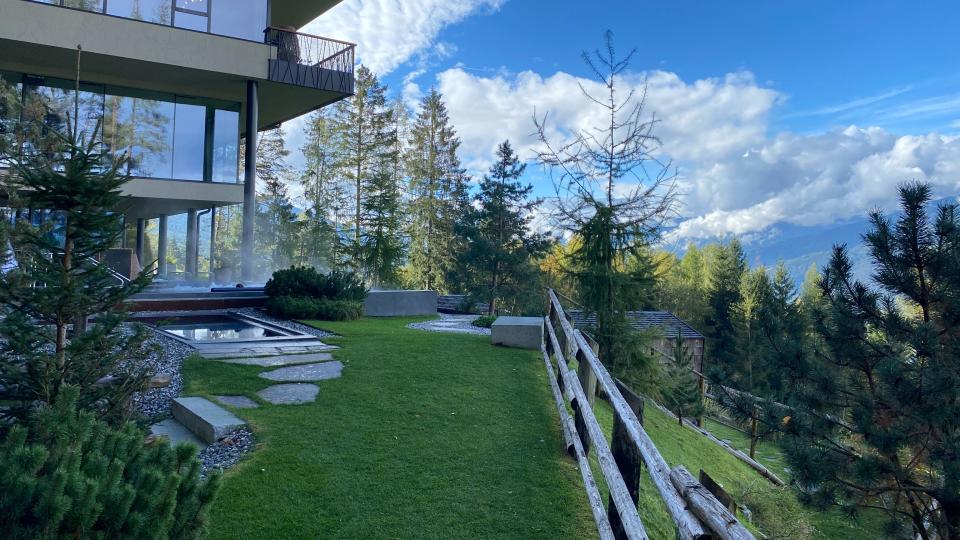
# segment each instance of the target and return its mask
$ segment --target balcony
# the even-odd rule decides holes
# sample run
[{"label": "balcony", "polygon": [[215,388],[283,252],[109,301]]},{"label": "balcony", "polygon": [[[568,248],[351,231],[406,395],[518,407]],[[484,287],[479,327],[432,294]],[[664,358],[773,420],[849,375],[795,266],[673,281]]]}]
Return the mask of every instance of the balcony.
[{"label": "balcony", "polygon": [[278,28],[272,27],[267,29],[265,42],[271,46],[272,53],[268,63],[268,80],[276,82],[338,93],[345,97],[354,94],[354,78],[355,44]]}]

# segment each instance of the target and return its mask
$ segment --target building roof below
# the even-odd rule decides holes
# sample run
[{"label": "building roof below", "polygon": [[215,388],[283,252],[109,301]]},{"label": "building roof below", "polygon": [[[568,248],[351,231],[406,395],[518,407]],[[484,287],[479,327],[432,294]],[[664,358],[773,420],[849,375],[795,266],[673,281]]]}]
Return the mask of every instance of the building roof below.
[{"label": "building roof below", "polygon": [[[626,313],[632,327],[639,330],[648,330],[655,329],[661,331],[666,338],[676,338],[678,334],[684,339],[704,339],[704,337],[691,326],[671,313],[663,311],[631,311]],[[567,310],[577,328],[587,328],[596,325],[596,314],[577,310]]]}]

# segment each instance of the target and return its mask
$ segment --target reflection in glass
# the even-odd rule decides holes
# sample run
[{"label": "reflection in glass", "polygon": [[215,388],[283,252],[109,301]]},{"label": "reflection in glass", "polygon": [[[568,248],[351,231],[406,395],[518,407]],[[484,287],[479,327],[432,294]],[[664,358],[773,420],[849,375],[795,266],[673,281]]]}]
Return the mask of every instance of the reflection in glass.
[{"label": "reflection in glass", "polygon": [[[101,87],[82,84],[78,103],[75,102],[76,90],[65,85],[45,85],[27,84],[25,91],[21,126],[23,131],[25,152],[54,153],[61,145],[61,137],[68,137],[76,127],[78,140],[89,140],[93,135],[98,122],[102,116],[103,95]],[[53,84],[66,82],[57,80]],[[80,107],[78,111],[74,111],[76,106]]]},{"label": "reflection in glass", "polygon": [[215,113],[213,151],[213,182],[236,183],[238,179],[239,166],[238,157],[239,131],[239,112],[218,109]]},{"label": "reflection in glass", "polygon": [[176,7],[180,9],[186,9],[206,13],[208,12],[208,0],[177,0]]},{"label": "reflection in glass", "polygon": [[180,180],[190,180],[203,181],[203,176],[206,116],[206,107],[194,104],[179,98],[176,107],[173,160],[173,174],[172,178]]},{"label": "reflection in glass", "polygon": [[181,28],[203,32],[207,32],[208,28],[208,18],[202,15],[198,15],[181,11],[177,11],[174,16],[174,26]]},{"label": "reflection in glass", "polygon": [[18,147],[16,135],[16,130],[19,119],[21,96],[21,86],[16,78],[12,77],[8,78],[0,73],[0,157],[16,155]]},{"label": "reflection in glass", "polygon": [[262,42],[264,38],[264,31],[267,26],[267,0],[233,0],[228,3],[221,0],[211,5],[211,33],[239,38],[247,40]]},{"label": "reflection in glass", "polygon": [[107,6],[107,14],[116,15],[122,17],[168,25],[171,23],[172,9],[170,0],[109,0]]},{"label": "reflection in glass", "polygon": [[88,11],[101,12],[103,11],[103,0],[64,0],[63,5],[66,7],[80,9]]},{"label": "reflection in glass", "polygon": [[165,178],[171,178],[173,137],[174,103],[137,97],[117,96],[107,96],[105,106],[104,142],[117,155],[127,155],[127,173],[134,176]]}]

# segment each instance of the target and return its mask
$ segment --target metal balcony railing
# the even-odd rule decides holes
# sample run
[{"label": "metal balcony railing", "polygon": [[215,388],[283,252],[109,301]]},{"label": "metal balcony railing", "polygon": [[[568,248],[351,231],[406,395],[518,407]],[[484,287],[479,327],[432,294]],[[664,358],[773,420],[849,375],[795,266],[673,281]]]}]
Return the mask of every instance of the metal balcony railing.
[{"label": "metal balcony railing", "polygon": [[265,42],[273,47],[273,56],[270,60],[268,79],[272,81],[298,85],[350,95],[354,93],[355,44],[338,40],[306,34],[283,28],[270,27],[265,32]]}]

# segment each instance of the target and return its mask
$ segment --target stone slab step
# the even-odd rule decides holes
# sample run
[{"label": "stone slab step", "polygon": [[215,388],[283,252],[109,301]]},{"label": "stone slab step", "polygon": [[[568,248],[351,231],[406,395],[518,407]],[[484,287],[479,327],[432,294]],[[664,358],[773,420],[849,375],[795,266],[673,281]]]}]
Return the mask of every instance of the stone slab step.
[{"label": "stone slab step", "polygon": [[150,431],[153,436],[168,439],[172,445],[177,445],[183,443],[193,444],[202,450],[209,445],[199,438],[182,424],[174,419],[168,419],[151,426]]},{"label": "stone slab step", "polygon": [[331,354],[323,352],[321,353],[314,353],[287,355],[263,356],[244,358],[209,358],[209,360],[232,364],[258,366],[261,367],[279,367],[330,361],[334,359]]},{"label": "stone slab step", "polygon": [[244,421],[223,408],[204,398],[198,397],[181,397],[173,400],[171,410],[174,418],[206,443],[213,444],[238,429],[246,425]]},{"label": "stone slab step", "polygon": [[334,379],[341,377],[344,365],[340,361],[330,362],[320,363],[287,367],[259,374],[259,377],[277,382],[313,382]]},{"label": "stone slab step", "polygon": [[314,344],[304,345],[264,345],[254,346],[250,345],[220,346],[213,347],[201,346],[197,347],[198,352],[201,357],[207,359],[228,359],[262,357],[330,352],[339,349],[339,347],[324,344],[319,341]]}]

